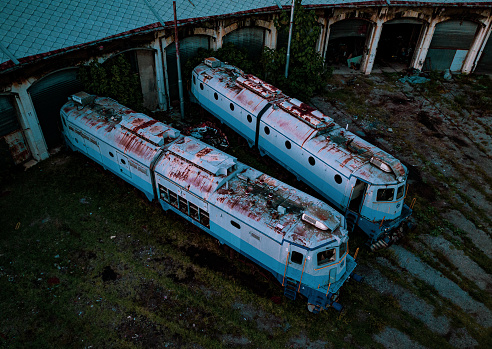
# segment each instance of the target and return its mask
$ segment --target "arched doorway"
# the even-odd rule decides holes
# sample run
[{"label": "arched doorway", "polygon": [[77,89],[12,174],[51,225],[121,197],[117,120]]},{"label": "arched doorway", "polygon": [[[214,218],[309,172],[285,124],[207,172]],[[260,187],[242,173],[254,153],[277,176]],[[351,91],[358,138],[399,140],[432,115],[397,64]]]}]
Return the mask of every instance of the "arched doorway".
[{"label": "arched doorway", "polygon": [[[203,35],[195,35],[179,40],[181,73],[186,74],[184,69],[188,60],[196,56],[197,52],[200,48],[206,49],[210,49],[210,37]],[[166,65],[169,89],[169,97],[171,101],[179,99],[177,66],[176,57],[176,46],[174,42],[165,48],[166,56]],[[182,76],[183,81],[187,81],[188,77]],[[184,88],[185,92],[188,89]]]},{"label": "arched doorway", "polygon": [[135,48],[121,52],[107,59],[104,63],[104,66],[112,62],[110,61],[121,54],[130,65],[131,72],[138,75],[140,85],[142,94],[142,106],[150,110],[154,110],[157,109],[159,104],[156,78],[155,53],[154,49],[148,48]]},{"label": "arched doorway", "polygon": [[469,49],[472,44],[479,25],[475,22],[464,20],[448,20],[437,24],[426,58],[424,65],[424,69],[442,71],[449,69],[456,72],[460,71]]},{"label": "arched doorway", "polygon": [[240,48],[245,50],[248,54],[248,58],[252,60],[258,59],[261,55],[263,50],[265,39],[265,29],[260,27],[244,27],[231,32],[223,37],[223,44],[231,43]]},{"label": "arched doorway", "polygon": [[363,54],[367,36],[370,31],[370,22],[360,19],[347,19],[335,23],[330,26],[330,29],[325,57],[325,61],[328,65],[335,66],[346,66],[359,69],[361,59]]},{"label": "arched doorway", "polygon": [[78,68],[72,67],[53,72],[35,82],[27,91],[30,95],[47,145],[50,150],[56,147],[62,143],[60,114],[60,108],[66,103],[69,96],[84,89],[81,83],[77,78]]},{"label": "arched doorway", "polygon": [[381,36],[379,40],[376,57],[376,65],[382,67],[394,64],[402,68],[408,68],[415,50],[422,28],[422,21],[414,18],[399,18],[385,22],[383,25]]}]

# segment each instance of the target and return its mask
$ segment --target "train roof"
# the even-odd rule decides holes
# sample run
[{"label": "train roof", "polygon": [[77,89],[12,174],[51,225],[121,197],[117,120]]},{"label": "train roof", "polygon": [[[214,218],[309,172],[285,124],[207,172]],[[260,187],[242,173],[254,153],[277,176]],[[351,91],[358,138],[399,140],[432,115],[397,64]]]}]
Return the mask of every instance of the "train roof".
[{"label": "train roof", "polygon": [[[280,243],[284,239],[307,248],[313,249],[330,241],[338,241],[344,239],[346,232],[343,228],[343,216],[325,203],[306,194],[257,170],[240,164],[237,174],[230,179],[227,184],[217,190],[213,198],[217,205],[236,217],[241,218],[253,227],[261,231],[266,235]],[[320,228],[316,227],[316,223]]]},{"label": "train roof", "polygon": [[66,115],[69,126],[74,125],[87,133],[102,140],[129,156],[145,165],[149,165],[162,147],[174,140],[181,134],[178,130],[145,115],[134,111],[120,104],[116,101],[108,97],[96,97],[92,103],[88,103],[83,107],[70,99],[62,108],[61,113]]},{"label": "train roof", "polygon": [[210,200],[210,195],[214,193],[219,187],[225,183],[226,179],[236,168],[237,159],[198,140],[191,137],[182,137],[167,148],[155,168],[155,172],[164,177],[169,179],[184,189],[205,200]]},{"label": "train roof", "polygon": [[407,169],[400,161],[388,153],[364,140],[351,132],[344,129],[334,122],[333,119],[305,103],[285,95],[280,90],[252,75],[246,74],[236,67],[214,60],[214,68],[202,63],[195,68],[195,72],[203,77],[204,81],[214,88],[225,92],[226,96],[246,110],[257,114],[268,102],[273,106],[262,117],[262,121],[269,125],[312,153],[327,164],[337,164],[337,170],[347,177],[354,175],[375,185],[401,182],[407,177]]},{"label": "train roof", "polygon": [[[284,239],[310,249],[315,248],[330,241],[344,240],[344,217],[325,203],[263,173],[238,162],[236,158],[191,137],[182,137],[167,147],[155,167],[155,172],[163,177],[168,179],[184,189],[216,206],[280,243]],[[322,229],[316,227],[317,222]]]}]

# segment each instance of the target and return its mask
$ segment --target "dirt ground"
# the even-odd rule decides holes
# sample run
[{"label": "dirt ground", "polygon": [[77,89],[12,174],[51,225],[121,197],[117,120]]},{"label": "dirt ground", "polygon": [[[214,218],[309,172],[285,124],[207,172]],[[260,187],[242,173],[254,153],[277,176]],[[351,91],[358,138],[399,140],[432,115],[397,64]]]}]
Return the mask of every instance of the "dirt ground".
[{"label": "dirt ground", "polygon": [[[406,274],[407,278],[421,280],[435,288],[438,294],[474,318],[477,323],[490,331],[492,324],[490,297],[492,290],[491,264],[492,174],[492,114],[490,90],[485,92],[484,81],[490,86],[489,79],[455,77],[453,81],[446,81],[435,75],[426,84],[414,84],[399,81],[403,74],[376,74],[369,76],[357,76],[335,75],[327,88],[327,95],[313,98],[312,104],[344,126],[400,159],[409,168],[409,189],[405,203],[414,206],[413,220],[418,225],[410,237],[389,249],[393,262],[380,258],[364,267],[361,273],[367,275],[366,282],[380,292],[395,297],[402,309],[419,318],[433,331],[447,337],[452,347],[471,348],[479,345],[464,328],[452,328],[449,317],[432,315],[435,311],[430,304],[379,273],[378,268],[389,268],[395,272]],[[374,338],[387,348],[420,347],[404,334],[388,327]],[[470,297],[469,288],[480,289],[487,295],[485,304]],[[357,98],[340,99],[340,92],[348,93],[351,89]]]}]

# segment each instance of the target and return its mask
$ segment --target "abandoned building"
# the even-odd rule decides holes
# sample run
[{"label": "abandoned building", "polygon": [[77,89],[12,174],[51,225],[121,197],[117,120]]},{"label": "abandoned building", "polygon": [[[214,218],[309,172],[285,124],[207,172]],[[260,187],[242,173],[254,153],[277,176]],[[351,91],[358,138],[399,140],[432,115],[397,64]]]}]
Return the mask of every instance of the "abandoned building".
[{"label": "abandoned building", "polygon": [[[167,110],[178,97],[174,17],[172,2],[159,0],[3,0],[0,16],[0,127],[1,147],[11,152],[10,160],[18,164],[46,159],[61,142],[59,127],[59,111],[68,96],[83,89],[77,73],[80,66],[92,61],[105,62],[121,54],[131,61],[132,69],[139,77],[145,107],[150,110]],[[485,74],[492,74],[492,0],[421,0],[417,1],[391,0],[330,0],[326,1],[304,0],[303,6],[316,12],[321,31],[316,47],[326,65],[358,70],[362,74],[369,74],[380,66],[395,63],[403,68]],[[177,0],[176,7],[181,63],[193,57],[199,48],[217,49],[226,43],[232,43],[247,50],[253,55],[258,55],[263,47],[276,48],[286,45],[287,37],[277,32],[275,21],[283,11],[290,11],[292,1],[286,0],[224,1],[213,0]]]}]

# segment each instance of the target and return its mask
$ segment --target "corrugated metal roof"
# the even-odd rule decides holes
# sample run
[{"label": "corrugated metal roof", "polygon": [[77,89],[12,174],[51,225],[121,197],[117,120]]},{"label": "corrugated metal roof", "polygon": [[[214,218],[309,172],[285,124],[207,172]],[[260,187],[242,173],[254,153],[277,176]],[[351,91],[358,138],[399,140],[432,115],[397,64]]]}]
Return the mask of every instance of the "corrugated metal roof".
[{"label": "corrugated metal roof", "polygon": [[[157,23],[158,19],[148,5],[152,7],[165,22],[173,21],[172,1],[156,0],[62,0],[3,0],[0,15],[0,63],[8,62],[13,56],[23,62],[22,58],[59,50],[96,41],[130,31],[147,27]],[[228,1],[216,0],[177,0],[178,19],[186,20],[263,10],[277,10],[280,3],[284,8],[290,5],[290,0],[232,0]],[[330,0],[326,1],[304,0],[302,4],[312,6],[347,6],[385,4],[384,0]],[[395,4],[458,4],[465,5],[490,4],[492,0],[473,1],[457,0],[422,0],[420,1],[390,1]],[[4,69],[13,64],[11,64],[0,67]]]}]

